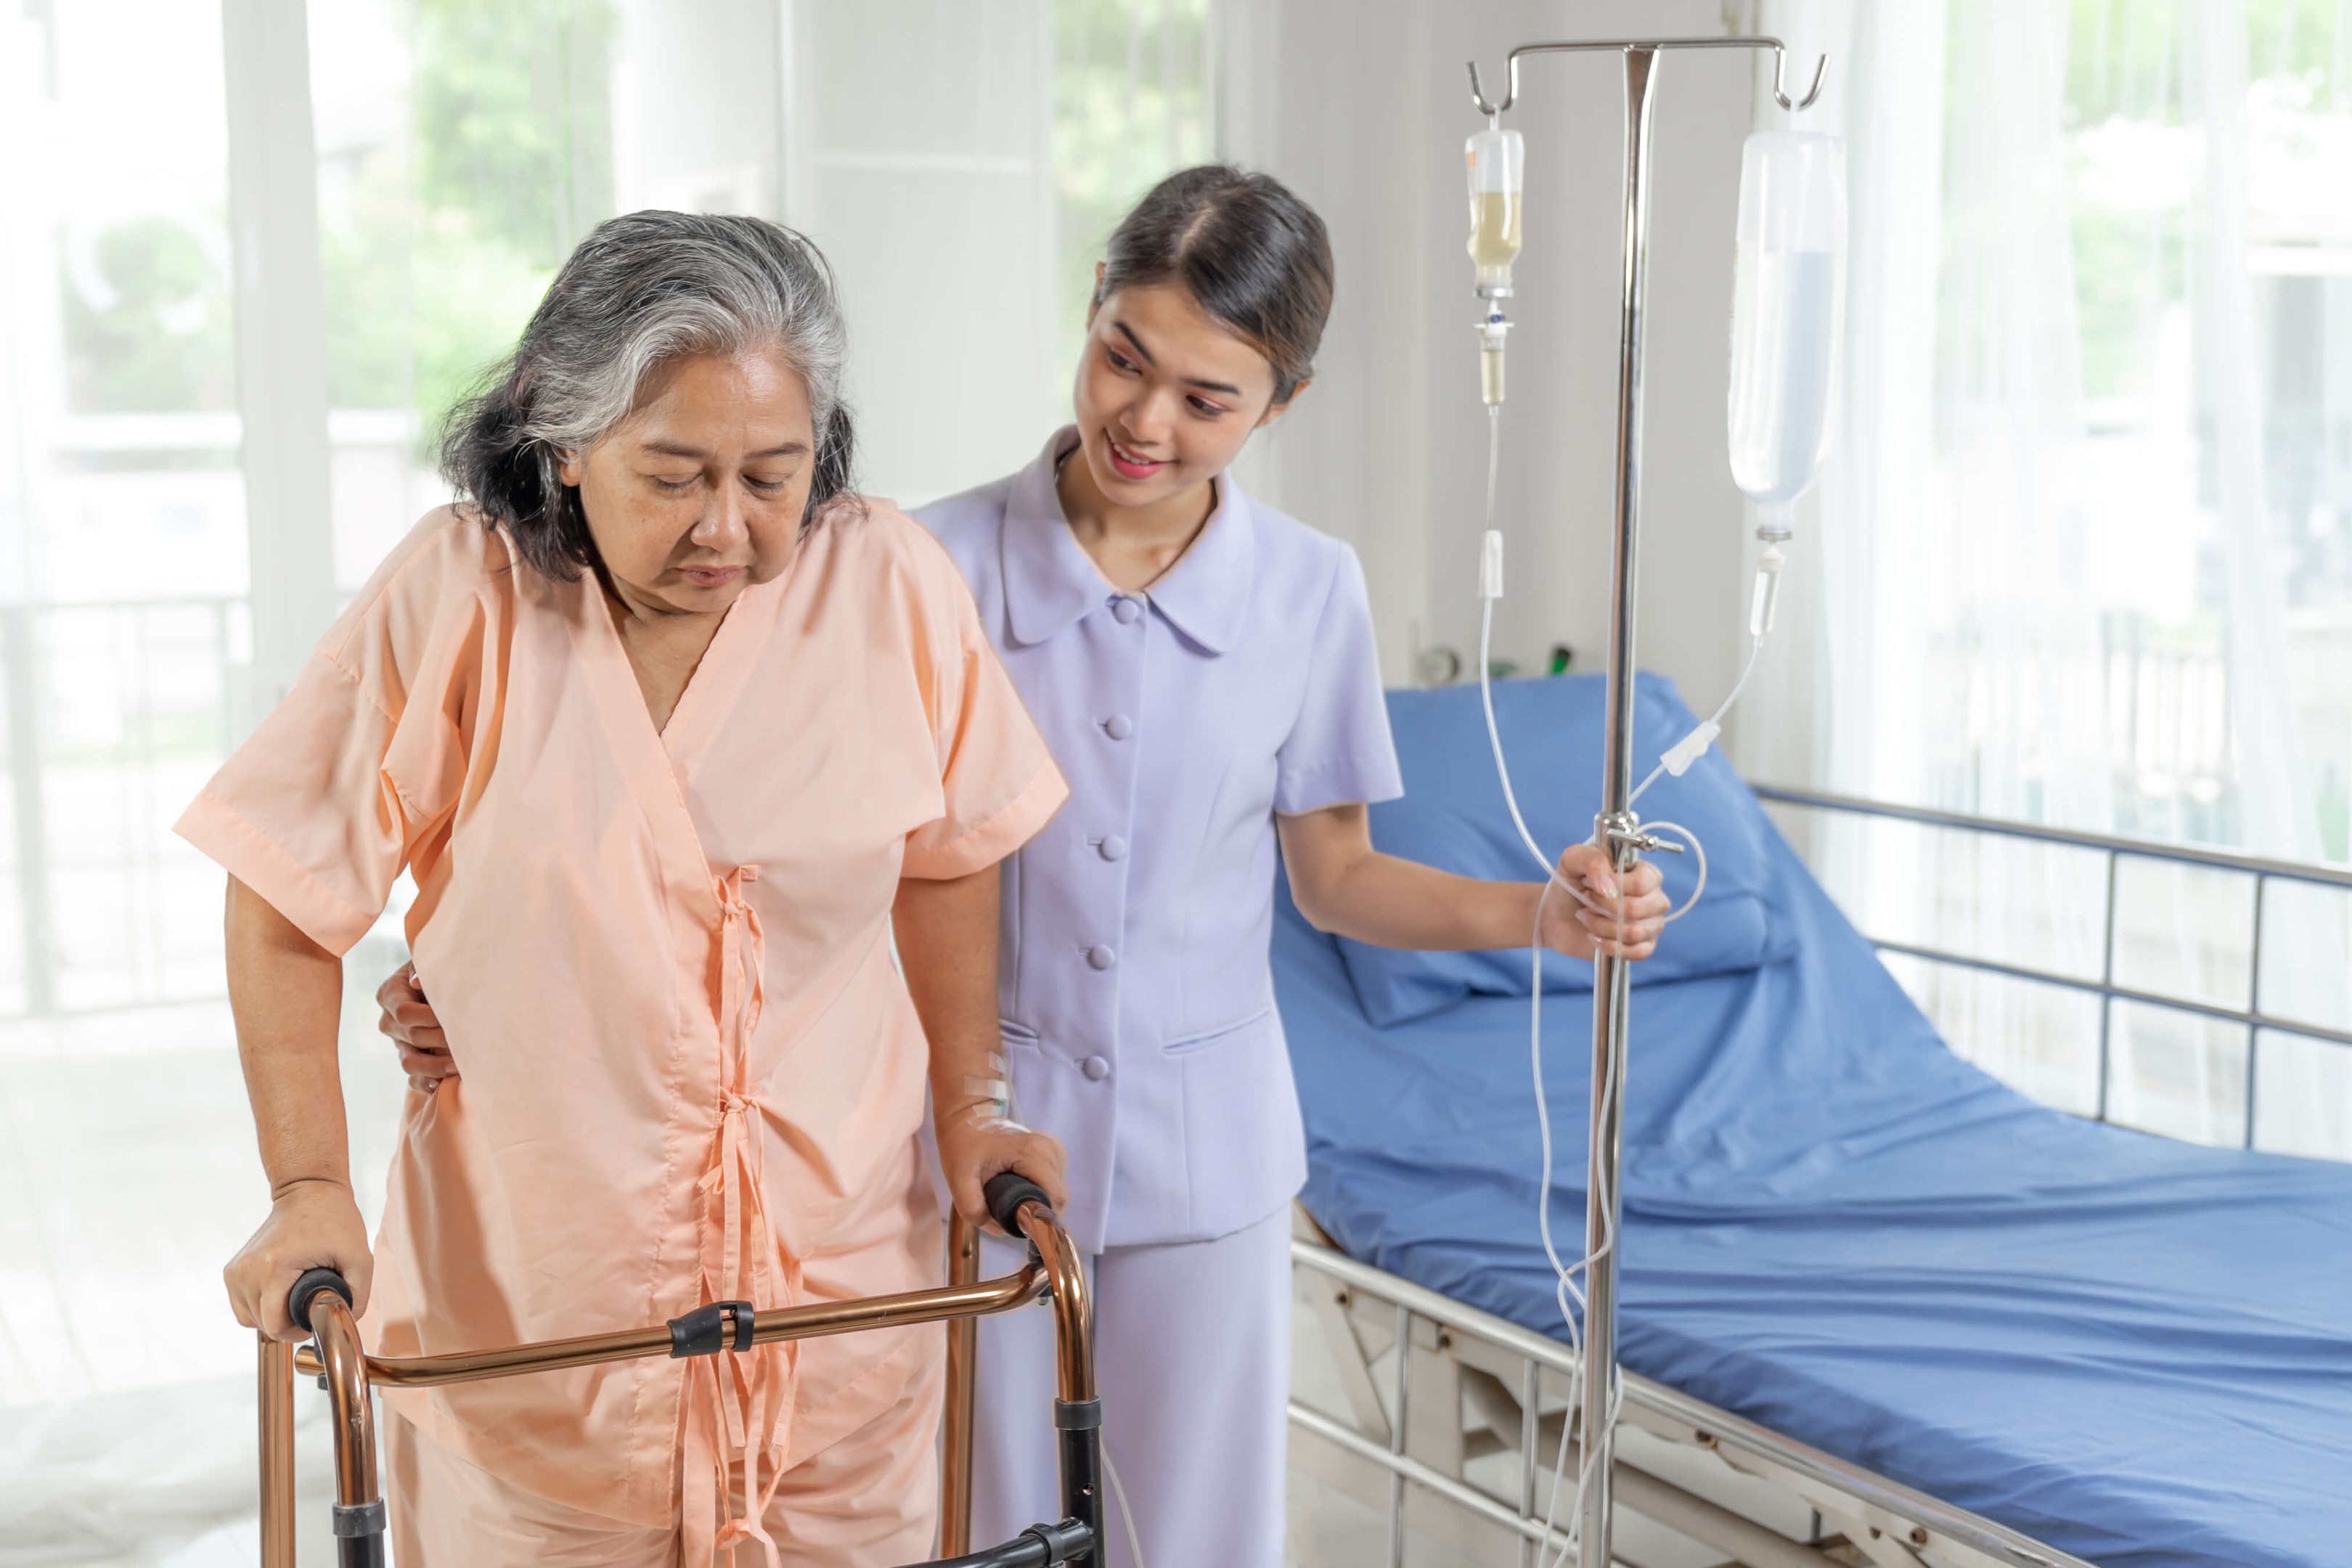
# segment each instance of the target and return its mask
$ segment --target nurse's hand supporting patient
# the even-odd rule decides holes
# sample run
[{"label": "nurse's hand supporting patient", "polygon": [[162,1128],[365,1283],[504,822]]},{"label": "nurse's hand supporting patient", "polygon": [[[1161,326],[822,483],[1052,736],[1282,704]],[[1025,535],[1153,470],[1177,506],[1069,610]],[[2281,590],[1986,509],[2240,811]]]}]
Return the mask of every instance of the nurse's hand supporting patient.
[{"label": "nurse's hand supporting patient", "polygon": [[445,1035],[410,962],[388,976],[375,994],[381,1009],[378,1029],[394,1042],[412,1089],[427,1093],[436,1092],[443,1081],[459,1077]]},{"label": "nurse's hand supporting patient", "polygon": [[934,1124],[943,1174],[959,1214],[990,1229],[982,1192],[987,1179],[1013,1170],[1040,1184],[1057,1211],[1068,1205],[1064,1151],[1057,1140],[1010,1122],[1002,1112],[1000,1085],[1005,1079],[997,1008],[997,952],[1001,917],[999,868],[994,864],[974,874],[948,880],[902,878],[893,911],[893,931],[908,985],[929,1041]]},{"label": "nurse's hand supporting patient", "polygon": [[1590,959],[1605,952],[1638,961],[1654,952],[1669,909],[1656,866],[1641,861],[1621,877],[1603,850],[1589,844],[1571,847],[1560,858],[1555,884],[1492,881],[1462,877],[1373,849],[1366,805],[1350,804],[1277,818],[1282,851],[1296,903],[1315,928],[1379,946],[1429,952],[1526,948],[1534,933],[1540,901],[1543,945],[1574,957]]},{"label": "nurse's hand supporting patient", "polygon": [[229,994],[264,1168],[271,1182],[272,1214],[225,1268],[225,1279],[237,1320],[281,1342],[310,1337],[289,1318],[288,1293],[302,1271],[331,1267],[352,1286],[359,1311],[368,1305],[373,1264],[366,1231],[352,1194],[337,1046],[341,982],[341,962],[239,880],[230,878],[226,919]]}]

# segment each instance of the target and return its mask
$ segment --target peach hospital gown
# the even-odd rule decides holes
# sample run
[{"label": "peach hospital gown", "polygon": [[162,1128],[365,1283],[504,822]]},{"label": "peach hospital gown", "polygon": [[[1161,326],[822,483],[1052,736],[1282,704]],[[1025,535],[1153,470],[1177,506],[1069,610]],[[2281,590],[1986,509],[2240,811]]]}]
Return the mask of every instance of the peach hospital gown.
[{"label": "peach hospital gown", "polygon": [[[405,923],[415,965],[463,1070],[441,1093],[408,1097],[379,1238],[367,1335],[376,1354],[438,1353],[657,1323],[710,1300],[750,1300],[757,1309],[923,1288],[940,1269],[936,1205],[919,1153],[929,1048],[892,956],[887,921],[899,878],[950,879],[985,868],[1029,839],[1063,803],[1067,789],[982,631],[959,571],[925,531],[883,502],[821,521],[776,579],[741,591],[663,731],[656,732],[594,576],[561,584],[537,574],[469,512],[445,507],[423,520],[325,637],[289,695],[190,805],[177,829],[331,952],[345,952],[374,922],[404,866],[418,888]],[[710,1542],[763,1536],[760,1505],[726,1499],[730,1458],[762,1489],[936,1380],[937,1326],[856,1334],[686,1362],[659,1358],[383,1395],[423,1440],[528,1493],[604,1519],[659,1529],[682,1520],[688,1562]]]}]

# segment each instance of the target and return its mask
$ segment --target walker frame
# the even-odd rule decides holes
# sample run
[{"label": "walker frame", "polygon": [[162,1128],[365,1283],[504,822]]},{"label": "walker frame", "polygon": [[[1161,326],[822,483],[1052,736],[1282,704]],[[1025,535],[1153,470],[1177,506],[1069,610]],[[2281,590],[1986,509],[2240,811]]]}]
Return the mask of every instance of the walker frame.
[{"label": "walker frame", "polygon": [[[1095,1376],[1090,1293],[1083,1257],[1035,1184],[1008,1172],[986,1185],[989,1213],[1007,1233],[1027,1238],[1031,1254],[1019,1272],[989,1281],[978,1279],[979,1228],[955,1215],[950,1226],[950,1282],[941,1289],[769,1310],[738,1302],[710,1303],[662,1325],[488,1350],[409,1358],[370,1357],[361,1345],[347,1282],[331,1269],[312,1269],[297,1280],[288,1301],[293,1320],[313,1331],[311,1344],[258,1340],[261,1568],[295,1568],[294,1374],[316,1375],[328,1393],[333,1415],[335,1502],[333,1521],[341,1568],[384,1568],[387,1514],[378,1478],[371,1386],[435,1386],[662,1354],[680,1358],[840,1333],[940,1321],[949,1324],[948,1389],[941,1457],[940,1557],[921,1568],[1041,1568],[1097,1561],[1102,1528],[1099,1402]],[[1013,1542],[969,1552],[976,1320],[1041,1300],[1052,1302],[1056,1330],[1056,1401],[1063,1520],[1034,1526]]]}]

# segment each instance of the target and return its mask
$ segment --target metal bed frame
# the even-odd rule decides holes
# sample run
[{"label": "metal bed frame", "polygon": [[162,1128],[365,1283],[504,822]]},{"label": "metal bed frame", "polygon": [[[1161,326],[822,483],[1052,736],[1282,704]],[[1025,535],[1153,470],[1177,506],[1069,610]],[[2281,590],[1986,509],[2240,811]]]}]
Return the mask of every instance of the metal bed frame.
[{"label": "metal bed frame", "polygon": [[[1576,1360],[1566,1345],[1339,1253],[1301,1209],[1293,1247],[1295,1295],[1317,1322],[1348,1405],[1347,1418],[1291,1398],[1292,1465],[1388,1515],[1390,1568],[1403,1564],[1409,1512],[1416,1533],[1486,1556],[1515,1542],[1519,1568],[1569,1542],[1542,1489],[1566,1440],[1573,1475],[1582,1420],[1565,1402]],[[1615,1505],[1747,1568],[2090,1568],[2075,1557],[1652,1381],[1626,1372],[1613,1471]],[[2247,1031],[2247,1146],[2252,1146],[2258,1035],[2272,1030],[2352,1047],[2352,1033],[2268,1013],[2261,1004],[2264,892],[2273,880],[2352,890],[2351,870],[1764,785],[1754,793],[1779,805],[2058,846],[2106,857],[2102,971],[2096,981],[1921,944],[1868,938],[1881,951],[2100,997],[2098,1120],[2107,1118],[2108,1038],[2116,1002],[2167,1008]],[[2240,875],[2252,881],[2247,1005],[2234,1007],[2116,984],[2118,866],[2128,858]],[[1471,1468],[1499,1456],[1516,1459],[1516,1482],[1507,1492],[1472,1478]],[[1416,1492],[1453,1507],[1417,1509]]]},{"label": "metal bed frame", "polygon": [[[293,1321],[312,1330],[314,1342],[299,1345],[260,1336],[258,1347],[261,1568],[295,1568],[294,1375],[316,1376],[331,1403],[335,1494],[332,1521],[341,1568],[384,1568],[387,1511],[378,1482],[371,1385],[433,1386],[662,1354],[679,1359],[820,1336],[947,1321],[950,1328],[941,1470],[940,1560],[917,1568],[1053,1568],[1063,1563],[1098,1563],[1102,1537],[1100,1407],[1095,1378],[1091,1307],[1085,1260],[1035,1184],[1008,1172],[987,1184],[988,1210],[1005,1232],[1029,1240],[1030,1255],[1020,1271],[993,1280],[978,1279],[979,1230],[957,1215],[949,1226],[950,1282],[943,1288],[876,1298],[758,1310],[747,1302],[712,1302],[667,1324],[479,1352],[386,1359],[363,1352],[346,1282],[331,1269],[314,1268],[296,1281],[288,1301]],[[1050,1300],[1056,1319],[1056,1426],[1064,1517],[991,1549],[969,1552],[976,1319]]]}]

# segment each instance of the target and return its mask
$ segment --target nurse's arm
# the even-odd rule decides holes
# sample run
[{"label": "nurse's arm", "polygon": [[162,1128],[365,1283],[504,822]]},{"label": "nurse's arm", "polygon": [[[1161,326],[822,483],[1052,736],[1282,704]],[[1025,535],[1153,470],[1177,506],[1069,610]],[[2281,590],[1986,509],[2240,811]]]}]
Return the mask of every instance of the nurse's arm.
[{"label": "nurse's arm", "polygon": [[1055,1209],[1067,1207],[1064,1152],[1058,1141],[1005,1120],[994,1087],[1005,1079],[997,1008],[997,963],[1001,913],[999,868],[994,865],[956,879],[902,878],[893,907],[893,932],[908,989],[929,1043],[931,1099],[941,1167],[956,1208],[970,1222],[987,1224],[982,1188],[991,1176],[1014,1170],[1044,1187]]},{"label": "nurse's arm", "polygon": [[[1359,803],[1276,817],[1286,868],[1298,910],[1318,930],[1378,946],[1420,951],[1471,951],[1530,946],[1543,882],[1481,881],[1375,850],[1370,834],[1368,807]],[[1605,951],[1639,960],[1652,953],[1669,907],[1655,867],[1642,862],[1620,879],[1603,852],[1590,844],[1570,847],[1560,858],[1558,886],[1542,901],[1544,946],[1585,959]]]},{"label": "nurse's arm", "polygon": [[226,919],[229,994],[263,1166],[271,1184],[272,1214],[228,1265],[224,1275],[238,1321],[284,1341],[309,1337],[289,1321],[287,1293],[305,1268],[332,1267],[352,1285],[361,1310],[369,1299],[373,1260],[364,1226],[352,1193],[338,1056],[341,963],[250,888],[230,878]]}]

